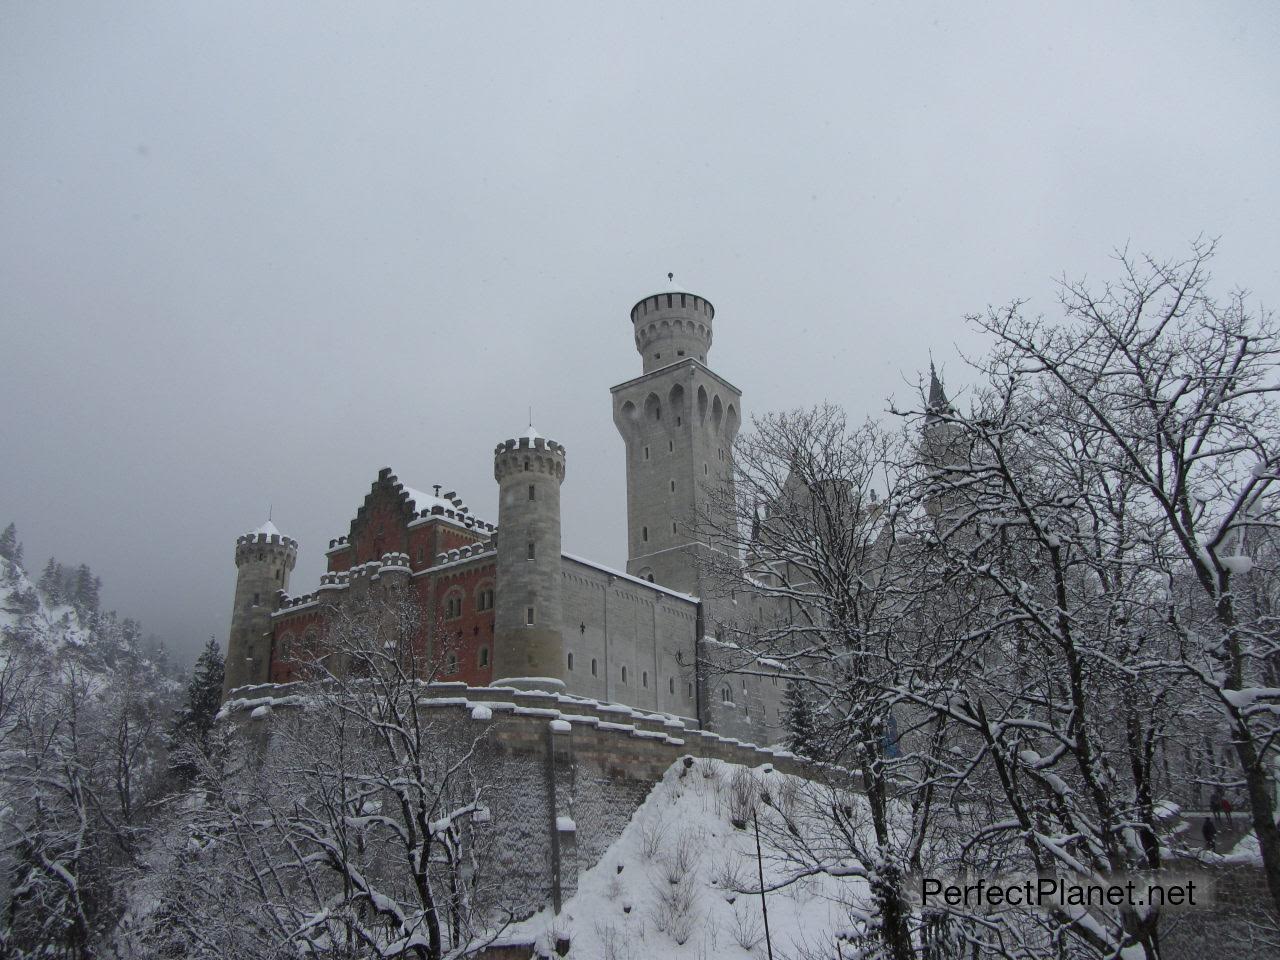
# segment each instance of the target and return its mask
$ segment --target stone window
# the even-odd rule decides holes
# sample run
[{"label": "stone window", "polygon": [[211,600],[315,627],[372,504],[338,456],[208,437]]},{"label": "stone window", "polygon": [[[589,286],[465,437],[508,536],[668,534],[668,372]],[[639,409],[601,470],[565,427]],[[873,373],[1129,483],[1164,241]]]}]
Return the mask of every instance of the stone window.
[{"label": "stone window", "polygon": [[673,494],[675,492],[676,486],[674,479],[669,481],[670,490]]},{"label": "stone window", "polygon": [[621,682],[626,685],[627,682],[627,667],[622,665],[621,672]]},{"label": "stone window", "polygon": [[253,595],[252,605],[257,606],[260,601],[260,594],[256,592]]},{"label": "stone window", "polygon": [[693,698],[693,683],[689,682],[687,685],[687,699],[692,700]]},{"label": "stone window", "polygon": [[648,675],[647,670],[642,672],[642,687],[647,689],[648,685]]},{"label": "stone window", "polygon": [[[648,530],[647,526],[642,526],[642,541],[647,543],[648,539]],[[256,602],[256,594],[255,596],[255,604]]]},{"label": "stone window", "polygon": [[669,694],[674,695],[674,686],[675,688],[674,676],[669,679]]},{"label": "stone window", "polygon": [[681,416],[677,416],[676,421],[676,426],[678,427],[682,425],[682,418]]},{"label": "stone window", "polygon": [[528,500],[532,501],[536,500],[536,490],[535,485],[531,484],[528,487]]},{"label": "stone window", "polygon": [[572,672],[574,668],[574,655],[572,651],[567,654],[567,669]]},{"label": "stone window", "polygon": [[677,533],[677,523],[673,521],[672,526],[672,533],[675,534]]},{"label": "stone window", "polygon": [[524,472],[529,472],[531,469],[530,459],[525,459],[523,463],[523,468]]},{"label": "stone window", "polygon": [[647,445],[643,449],[643,457],[646,461],[650,459],[650,449]]},{"label": "stone window", "polygon": [[591,675],[594,677],[598,676],[598,664],[596,658],[592,658],[590,667],[591,671]]},{"label": "stone window", "polygon": [[732,692],[729,685],[726,685],[721,688],[721,700],[725,703],[732,703]]},{"label": "stone window", "polygon": [[674,451],[674,442],[669,440],[669,453],[673,453]]},{"label": "stone window", "polygon": [[526,625],[531,626],[535,624],[535,612],[534,607],[530,606],[526,608]]},{"label": "stone window", "polygon": [[709,474],[709,470],[708,466],[705,462],[704,465],[704,476]]},{"label": "stone window", "polygon": [[459,589],[447,595],[445,601],[445,619],[456,619],[462,615],[463,594]]},{"label": "stone window", "polygon": [[659,353],[655,353],[654,357],[656,358],[654,359],[661,359],[661,354]]},{"label": "stone window", "polygon": [[651,583],[655,583],[655,577],[653,573],[649,573],[645,578]]},{"label": "stone window", "polygon": [[485,647],[481,647],[478,654],[478,665],[482,668],[489,666],[489,650],[487,646]]},{"label": "stone window", "polygon": [[682,357],[686,354],[684,350],[677,350],[677,355]]},{"label": "stone window", "polygon": [[531,541],[527,545],[527,560],[535,560],[535,543]]}]

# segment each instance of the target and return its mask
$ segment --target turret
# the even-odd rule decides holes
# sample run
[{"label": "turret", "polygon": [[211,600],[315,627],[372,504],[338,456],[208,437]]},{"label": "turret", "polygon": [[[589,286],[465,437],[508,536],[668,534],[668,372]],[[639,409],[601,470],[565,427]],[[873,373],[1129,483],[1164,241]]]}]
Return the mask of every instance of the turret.
[{"label": "turret", "polygon": [[562,589],[560,487],[565,475],[565,447],[540,436],[531,426],[525,436],[504,441],[495,448],[494,476],[499,485],[499,517],[497,537],[497,576],[495,594],[494,683],[558,691],[564,687],[565,658],[562,631]]},{"label": "turret", "polygon": [[261,527],[237,538],[235,553],[237,578],[223,689],[224,698],[237,687],[267,682],[269,678],[271,635],[271,615],[278,609],[296,562],[298,542],[283,535],[269,519]]},{"label": "turret", "polygon": [[685,292],[669,292],[649,296],[636,303],[630,314],[634,330],[636,348],[642,357],[644,374],[692,357],[705,365],[712,342],[712,323],[715,311],[712,304],[700,296]]}]

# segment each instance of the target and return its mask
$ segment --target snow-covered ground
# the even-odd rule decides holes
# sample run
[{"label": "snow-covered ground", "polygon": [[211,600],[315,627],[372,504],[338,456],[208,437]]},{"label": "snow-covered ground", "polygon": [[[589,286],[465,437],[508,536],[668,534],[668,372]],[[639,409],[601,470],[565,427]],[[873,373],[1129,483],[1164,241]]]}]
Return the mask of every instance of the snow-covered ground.
[{"label": "snow-covered ground", "polygon": [[[502,940],[509,943],[536,943],[543,954],[554,956],[556,939],[569,938],[568,960],[743,960],[765,956],[765,932],[758,881],[755,832],[749,819],[741,829],[731,822],[735,812],[741,821],[743,786],[767,790],[774,798],[809,788],[806,782],[766,766],[750,769],[716,760],[696,760],[690,767],[679,761],[671,767],[597,865],[580,876],[577,893],[564,904],[558,917],[547,909],[509,930]],[[835,932],[849,926],[848,903],[864,901],[868,889],[862,879],[821,877],[807,879],[767,895],[769,927],[775,957],[833,956]],[[790,874],[788,863],[768,843],[768,827],[777,815],[766,803],[755,804],[763,830],[763,869],[766,888]]]}]

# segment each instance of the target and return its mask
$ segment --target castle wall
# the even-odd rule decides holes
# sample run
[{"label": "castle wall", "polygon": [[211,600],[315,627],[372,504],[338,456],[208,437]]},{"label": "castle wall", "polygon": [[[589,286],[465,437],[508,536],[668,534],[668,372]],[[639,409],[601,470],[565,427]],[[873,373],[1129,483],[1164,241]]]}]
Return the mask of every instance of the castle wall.
[{"label": "castle wall", "polygon": [[[501,687],[480,688],[441,682],[423,686],[421,702],[443,751],[466,749],[479,736],[474,771],[491,814],[483,840],[494,854],[496,872],[505,877],[509,894],[520,899],[526,916],[550,901],[556,905],[575,892],[578,876],[595,864],[622,832],[653,786],[681,758],[707,757],[752,767],[768,762],[783,772],[808,777],[834,778],[857,789],[857,782],[847,772],[806,762],[786,752],[759,748],[620,705],[603,705],[563,695]],[[313,723],[300,710],[307,702],[306,685],[247,687],[223,709],[245,743],[265,758],[288,741],[288,725]]]},{"label": "castle wall", "polygon": [[[604,701],[627,703],[640,709],[658,711],[692,719],[696,717],[696,692],[693,688],[698,605],[694,600],[678,597],[569,556],[562,559],[563,626],[566,666],[564,676],[569,693]],[[573,654],[573,668],[568,667],[568,655]]]}]

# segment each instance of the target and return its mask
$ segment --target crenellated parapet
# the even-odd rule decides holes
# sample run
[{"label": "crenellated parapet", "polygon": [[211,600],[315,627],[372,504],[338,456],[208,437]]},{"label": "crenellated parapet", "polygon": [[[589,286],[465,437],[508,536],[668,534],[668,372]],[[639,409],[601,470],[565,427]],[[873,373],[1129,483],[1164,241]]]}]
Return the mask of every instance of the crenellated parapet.
[{"label": "crenellated parapet", "polygon": [[296,561],[298,544],[296,540],[278,533],[254,532],[237,537],[235,553],[236,563],[238,567],[247,562],[272,560],[287,564],[291,570]]},{"label": "crenellated parapet", "polygon": [[530,472],[552,476],[559,481],[563,481],[565,474],[566,452],[564,446],[556,441],[535,435],[528,435],[515,439],[508,439],[494,447],[494,478],[501,484],[513,474]]},{"label": "crenellated parapet", "polygon": [[637,302],[630,312],[637,351],[642,355],[645,373],[692,357],[705,365],[713,339],[712,323],[715,313],[713,305],[703,297],[685,292],[668,292],[648,296]]}]

